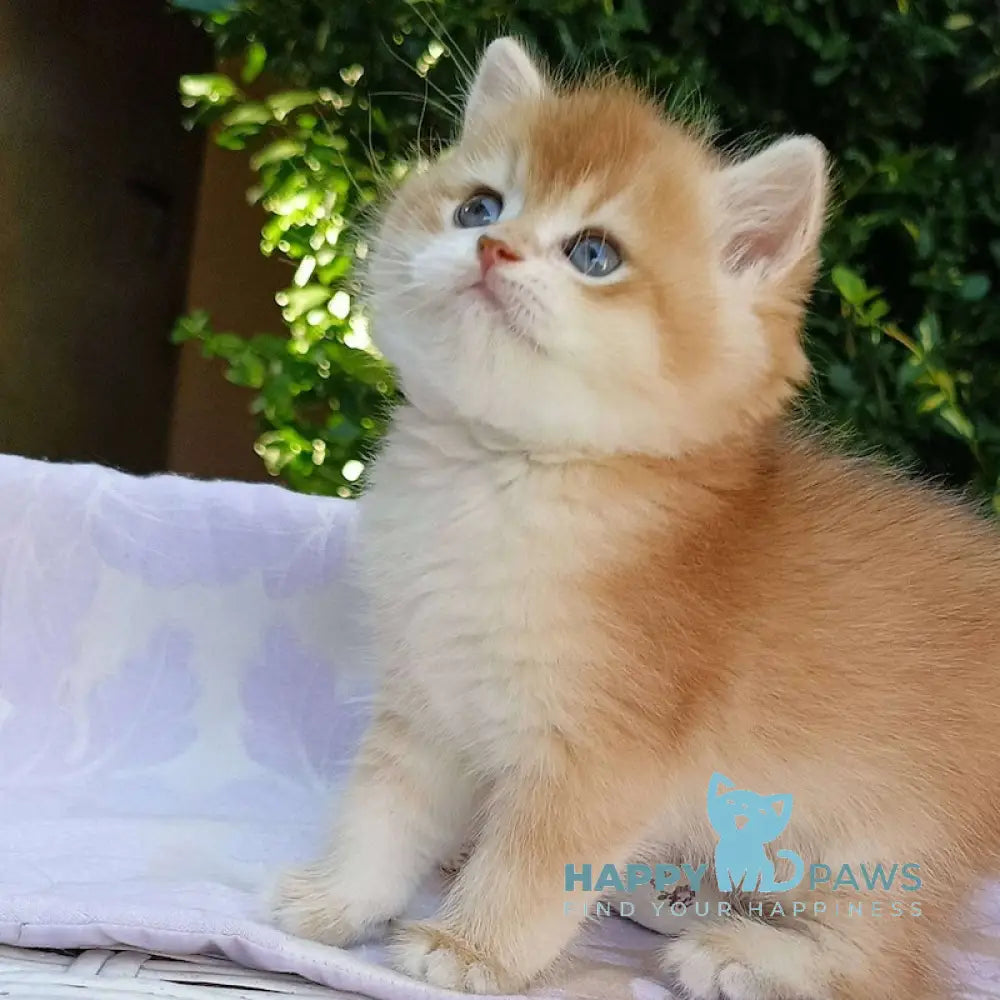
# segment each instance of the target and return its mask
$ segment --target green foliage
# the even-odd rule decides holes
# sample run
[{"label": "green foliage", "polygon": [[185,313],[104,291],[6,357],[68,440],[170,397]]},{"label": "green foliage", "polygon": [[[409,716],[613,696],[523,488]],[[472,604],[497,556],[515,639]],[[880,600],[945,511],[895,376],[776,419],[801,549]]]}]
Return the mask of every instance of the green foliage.
[{"label": "green foliage", "polygon": [[[1000,307],[995,294],[1000,282],[1000,137],[1000,16],[991,0],[676,0],[369,0],[238,0],[202,20],[221,53],[243,55],[243,81],[215,75],[184,78],[182,92],[195,121],[217,125],[216,140],[227,149],[252,149],[259,182],[252,193],[269,212],[261,250],[287,256],[297,264],[295,282],[281,299],[289,334],[242,341],[211,332],[205,317],[188,318],[178,329],[230,363],[230,379],[257,389],[264,459],[298,489],[353,492],[357,485],[341,473],[345,461],[363,461],[381,430],[393,393],[390,374],[366,345],[366,330],[356,304],[355,263],[365,250],[358,225],[385,179],[398,174],[413,148],[450,134],[456,94],[481,43],[504,30],[525,36],[556,63],[627,66],[681,107],[694,96],[714,110],[724,145],[753,133],[813,132],[829,147],[837,163],[836,209],[825,241],[826,265],[808,328],[808,344],[819,377],[809,403],[815,414],[917,467],[996,497],[1000,470]],[[240,89],[265,69],[290,87],[253,102]]]},{"label": "green foliage", "polygon": [[[212,331],[207,313],[201,311],[180,319],[174,331],[174,342],[200,341],[205,357],[222,358],[227,363],[226,378],[234,384],[256,391],[252,406],[263,427],[255,447],[271,475],[280,475],[293,488],[303,492],[336,494],[347,498],[357,491],[364,464],[385,428],[392,380],[381,360],[367,351],[350,346],[350,339],[365,323],[359,316],[350,323],[341,317],[321,317],[305,322],[293,298],[298,291],[310,296],[310,286],[282,293],[286,315],[291,315],[289,336],[261,334],[248,339],[233,334]],[[326,289],[325,297],[335,304]]]}]

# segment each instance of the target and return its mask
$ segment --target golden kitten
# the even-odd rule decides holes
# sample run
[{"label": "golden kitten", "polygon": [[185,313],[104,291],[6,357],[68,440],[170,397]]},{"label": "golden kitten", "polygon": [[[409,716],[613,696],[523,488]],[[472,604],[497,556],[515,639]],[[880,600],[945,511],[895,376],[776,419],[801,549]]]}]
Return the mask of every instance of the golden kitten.
[{"label": "golden kitten", "polygon": [[808,370],[799,337],[825,211],[826,154],[814,138],[789,137],[738,163],[721,159],[696,132],[664,118],[653,102],[615,79],[564,88],[547,80],[515,41],[500,39],[487,49],[470,92],[458,145],[423,171],[412,172],[386,210],[371,262],[373,329],[407,393],[361,505],[361,569],[374,606],[382,690],[327,857],[285,879],[277,911],[284,926],[337,946],[354,942],[402,912],[419,881],[470,836],[475,845],[435,920],[403,926],[393,941],[397,968],[440,986],[479,992],[519,991],[561,954],[598,890],[565,892],[565,866],[711,860],[717,837],[705,809],[707,781],[719,771],[742,789],[794,795],[794,812],[776,844],[811,865],[920,864],[920,916],[847,916],[846,903],[896,898],[893,892],[800,886],[779,896],[791,920],[765,910],[689,921],[662,951],[663,972],[694,998],[926,999],[941,996],[937,960],[976,880],[996,862],[1000,823],[997,709],[1000,698],[1000,550],[993,530],[955,500],[862,461],[840,457],[785,429],[781,413]]}]

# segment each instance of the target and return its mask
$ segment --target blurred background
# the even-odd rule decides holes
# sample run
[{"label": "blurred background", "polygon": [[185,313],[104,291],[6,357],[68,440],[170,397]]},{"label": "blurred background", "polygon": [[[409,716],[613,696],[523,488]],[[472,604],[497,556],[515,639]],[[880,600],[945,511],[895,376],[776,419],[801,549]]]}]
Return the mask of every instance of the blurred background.
[{"label": "blurred background", "polygon": [[803,405],[810,417],[844,436],[1000,505],[1000,5],[988,0],[317,0],[4,0],[0,22],[0,451],[54,459],[97,461],[139,473],[167,469],[200,476],[279,479],[296,490],[355,496],[396,396],[392,375],[370,343],[366,318],[357,304],[356,265],[367,253],[361,223],[382,189],[452,134],[457,97],[483,44],[498,34],[515,32],[560,66],[620,67],[647,83],[674,109],[714,115],[720,145],[789,132],[812,132],[828,146],[837,164],[835,204],[806,338],[817,375]]}]

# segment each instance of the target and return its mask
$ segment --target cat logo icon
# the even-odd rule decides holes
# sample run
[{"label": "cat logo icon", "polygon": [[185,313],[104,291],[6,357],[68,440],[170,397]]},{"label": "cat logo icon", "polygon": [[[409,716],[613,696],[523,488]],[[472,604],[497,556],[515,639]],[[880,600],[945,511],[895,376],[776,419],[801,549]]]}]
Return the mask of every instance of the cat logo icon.
[{"label": "cat logo icon", "polygon": [[794,867],[794,876],[786,881],[776,881],[774,862],[765,849],[765,844],[780,835],[787,825],[791,814],[793,799],[791,794],[762,795],[748,790],[737,789],[730,779],[717,772],[710,779],[707,799],[709,820],[720,839],[715,852],[715,866],[719,891],[751,891],[782,892],[796,887],[804,875],[804,863],[799,855],[789,850],[778,850],[777,856],[791,861]]}]

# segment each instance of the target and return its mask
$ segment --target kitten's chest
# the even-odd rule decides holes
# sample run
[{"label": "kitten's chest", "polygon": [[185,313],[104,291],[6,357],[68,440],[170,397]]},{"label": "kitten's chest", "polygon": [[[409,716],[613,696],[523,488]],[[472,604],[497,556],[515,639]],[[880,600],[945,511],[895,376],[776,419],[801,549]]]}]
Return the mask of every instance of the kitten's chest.
[{"label": "kitten's chest", "polygon": [[585,615],[582,588],[589,518],[573,517],[553,480],[510,459],[448,460],[432,453],[419,455],[390,448],[381,458],[374,488],[362,503],[362,548],[365,577],[375,605],[376,627],[387,666],[411,698],[409,710],[429,716],[422,721],[501,762],[512,752],[511,741],[550,727],[563,708],[556,694],[574,657],[579,655],[580,618]]}]

